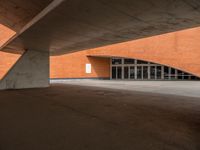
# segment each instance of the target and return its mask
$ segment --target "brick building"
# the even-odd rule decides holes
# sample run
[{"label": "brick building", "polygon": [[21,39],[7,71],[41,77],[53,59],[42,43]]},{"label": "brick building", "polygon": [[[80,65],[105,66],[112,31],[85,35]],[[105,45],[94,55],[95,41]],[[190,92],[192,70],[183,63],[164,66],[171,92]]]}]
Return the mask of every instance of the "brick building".
[{"label": "brick building", "polygon": [[[199,54],[200,40],[199,34],[200,32],[200,28],[192,28],[190,29],[184,30],[155,36],[122,43],[91,49],[78,52],[69,53],[64,55],[56,56],[52,56],[50,59],[50,78],[58,79],[60,78],[64,79],[71,78],[94,78],[117,79],[140,79],[163,80],[176,80],[178,79],[183,80],[198,79],[200,76],[200,52]],[[0,77],[3,77],[6,73],[16,61],[20,58],[20,54],[13,54],[1,52],[0,69]],[[1,38],[1,43],[5,42],[5,38],[11,37],[14,33],[6,31],[7,34]]]},{"label": "brick building", "polygon": [[[197,79],[200,75],[200,52],[199,54],[200,40],[199,34],[200,32],[200,28],[194,28],[190,29],[174,32],[142,39],[121,43],[88,50],[84,50],[80,52],[76,52],[60,56],[51,57],[51,78],[97,78],[130,79],[168,79],[166,80],[175,79],[185,80],[192,79]],[[118,70],[118,73],[115,71]]]}]

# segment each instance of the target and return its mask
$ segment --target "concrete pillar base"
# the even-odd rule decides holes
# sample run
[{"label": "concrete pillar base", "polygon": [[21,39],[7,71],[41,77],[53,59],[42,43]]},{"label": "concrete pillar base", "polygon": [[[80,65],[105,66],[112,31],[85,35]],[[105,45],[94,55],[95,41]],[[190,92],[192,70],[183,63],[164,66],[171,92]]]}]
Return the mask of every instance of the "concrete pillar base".
[{"label": "concrete pillar base", "polygon": [[0,90],[7,89],[16,89],[31,88],[48,87],[49,85],[49,53],[47,52],[42,52],[30,50],[27,50],[16,63],[9,71],[0,82]]}]

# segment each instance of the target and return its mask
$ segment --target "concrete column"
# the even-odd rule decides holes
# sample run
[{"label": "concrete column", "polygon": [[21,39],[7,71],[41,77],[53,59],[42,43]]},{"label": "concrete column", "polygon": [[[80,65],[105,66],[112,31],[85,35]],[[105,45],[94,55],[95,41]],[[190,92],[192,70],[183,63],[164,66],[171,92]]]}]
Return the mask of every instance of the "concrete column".
[{"label": "concrete column", "polygon": [[161,66],[161,79],[164,80],[164,66]]},{"label": "concrete column", "polygon": [[178,77],[178,71],[179,70],[175,69],[175,78],[177,81]]},{"label": "concrete column", "polygon": [[110,58],[110,80],[112,80],[112,58]]},{"label": "concrete column", "polygon": [[148,80],[150,80],[150,66],[148,66]]},{"label": "concrete column", "polygon": [[142,75],[141,80],[143,80],[143,66],[141,66],[141,77]]},{"label": "concrete column", "polygon": [[134,59],[134,79],[137,80],[137,61],[138,60]]},{"label": "concrete column", "polygon": [[49,85],[49,52],[42,52],[30,50],[27,50],[16,63],[9,71],[0,82],[0,89],[14,89],[33,88],[48,87]]},{"label": "concrete column", "polygon": [[124,78],[124,59],[122,57],[122,81]]}]

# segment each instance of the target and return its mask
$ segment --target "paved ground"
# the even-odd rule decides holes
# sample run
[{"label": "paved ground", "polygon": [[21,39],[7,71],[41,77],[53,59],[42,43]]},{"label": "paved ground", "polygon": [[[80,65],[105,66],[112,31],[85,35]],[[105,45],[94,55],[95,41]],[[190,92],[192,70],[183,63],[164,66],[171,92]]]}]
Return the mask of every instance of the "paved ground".
[{"label": "paved ground", "polygon": [[0,150],[200,150],[200,98],[164,94],[141,92],[85,86],[81,86],[65,84],[53,84],[50,88],[42,89],[15,90],[5,91],[0,91]]},{"label": "paved ground", "polygon": [[200,81],[124,81],[106,80],[54,80],[50,81],[53,83],[57,83],[73,85],[79,85],[96,87],[100,87],[112,89],[119,89],[131,91],[137,91],[154,93],[167,94],[178,95],[182,96],[199,97],[200,99]]}]

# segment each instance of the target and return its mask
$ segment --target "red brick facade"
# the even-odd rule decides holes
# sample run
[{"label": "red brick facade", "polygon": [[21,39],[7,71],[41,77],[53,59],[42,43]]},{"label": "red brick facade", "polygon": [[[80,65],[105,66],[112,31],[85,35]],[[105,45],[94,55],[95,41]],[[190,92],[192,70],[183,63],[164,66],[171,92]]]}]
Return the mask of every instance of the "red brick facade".
[{"label": "red brick facade", "polygon": [[16,62],[20,57],[22,55],[8,53],[2,52],[0,52],[0,79],[5,75]]},{"label": "red brick facade", "polygon": [[[132,58],[144,60],[149,61],[168,66],[170,66],[197,76],[200,76],[200,35],[200,28],[194,28],[186,30],[151,37],[112,45],[84,51],[55,57],[51,57],[51,78],[76,78],[99,77],[109,77],[110,70],[109,69],[109,59],[97,58],[93,57],[93,61],[89,61],[88,56],[119,57]],[[92,74],[85,74],[85,64],[89,62],[92,64],[93,69]]]},{"label": "red brick facade", "polygon": [[[87,57],[87,55],[88,51],[80,51],[82,52],[73,53],[61,56],[55,56],[50,58],[50,77],[53,78],[108,78],[110,75],[110,71],[109,73],[110,67],[110,59],[106,58],[101,58]],[[91,73],[89,74],[86,73],[86,64],[91,64]]]}]

